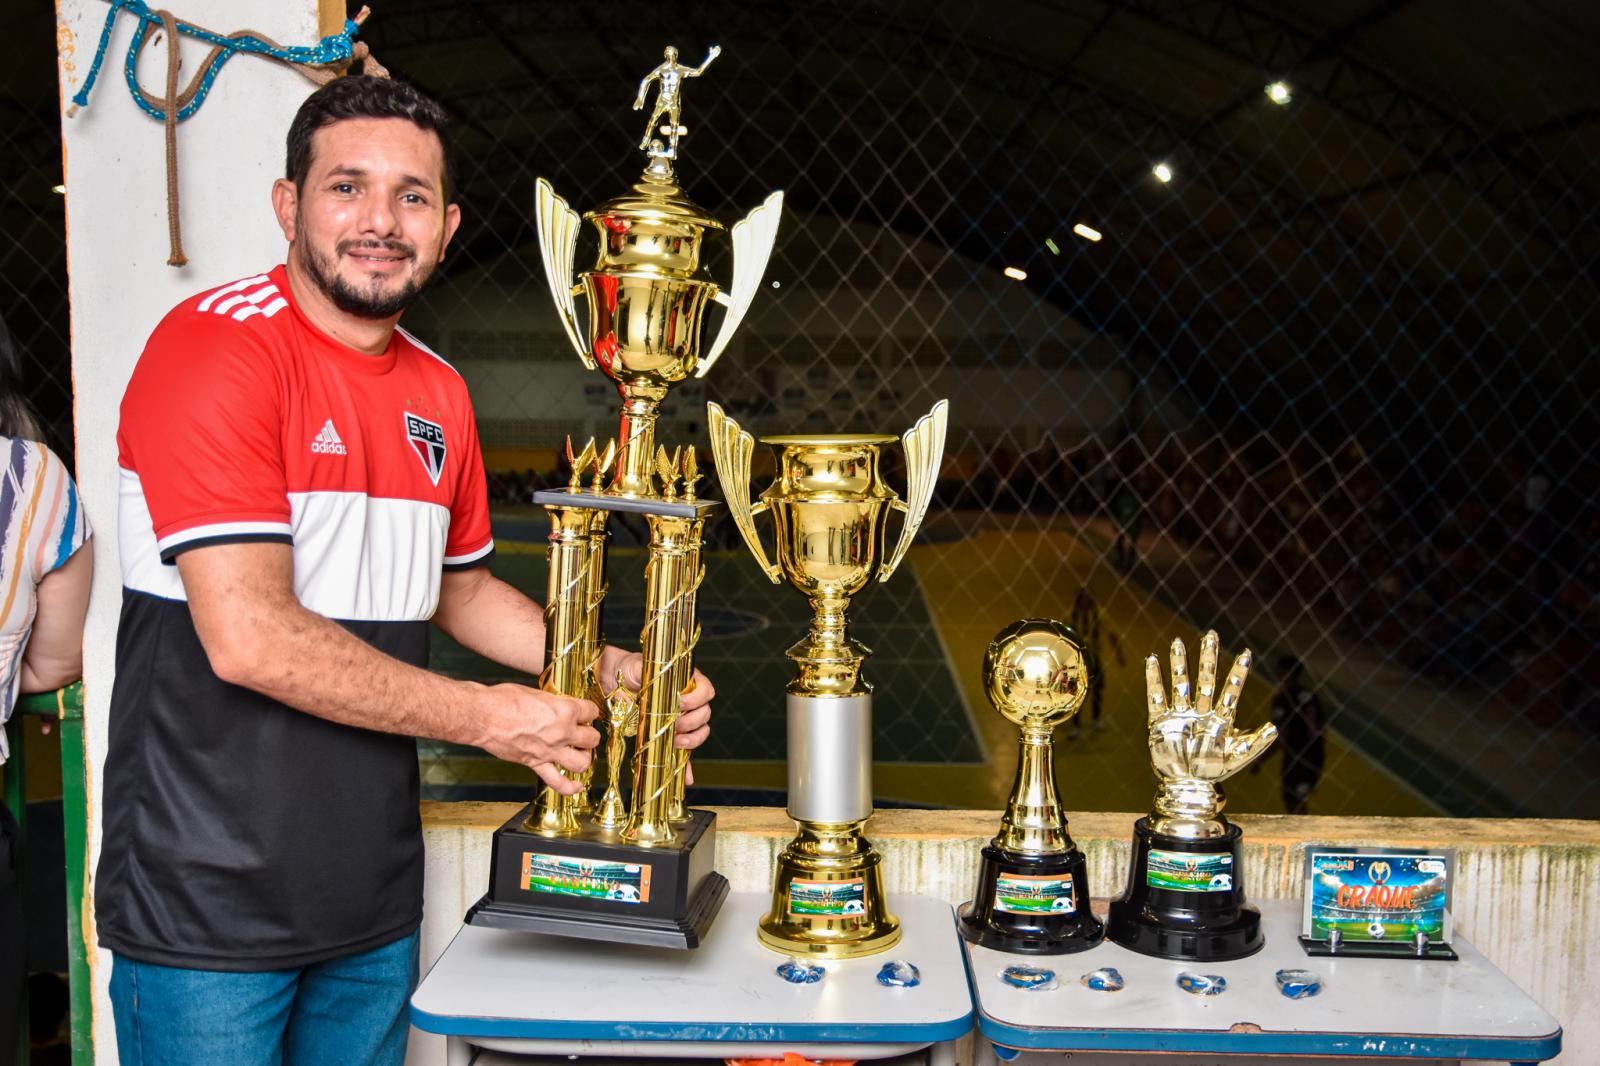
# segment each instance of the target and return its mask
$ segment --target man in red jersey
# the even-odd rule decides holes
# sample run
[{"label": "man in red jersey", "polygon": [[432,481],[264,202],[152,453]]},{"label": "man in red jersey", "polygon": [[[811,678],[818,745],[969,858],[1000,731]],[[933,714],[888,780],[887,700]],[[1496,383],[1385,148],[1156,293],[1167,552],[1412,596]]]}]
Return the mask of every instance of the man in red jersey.
[{"label": "man in red jersey", "polygon": [[[114,953],[111,992],[122,1060],[154,1063],[401,1063],[407,1035],[403,1008],[416,979],[423,867],[414,736],[479,746],[569,793],[598,741],[593,704],[511,683],[486,687],[426,671],[429,622],[474,651],[533,676],[542,668],[542,609],[485,568],[493,550],[482,462],[467,389],[456,371],[396,324],[435,269],[457,227],[438,105],[398,82],[344,77],[311,95],[289,129],[287,175],[272,185],[272,204],[289,245],[287,264],[184,300],[152,334],[123,399],[118,439],[121,480],[119,527],[124,587],[105,779],[105,834],[95,896],[100,942]],[[708,734],[712,686],[698,673],[678,723],[677,746],[696,748]],[[600,676],[639,679],[638,655],[607,647]]]}]

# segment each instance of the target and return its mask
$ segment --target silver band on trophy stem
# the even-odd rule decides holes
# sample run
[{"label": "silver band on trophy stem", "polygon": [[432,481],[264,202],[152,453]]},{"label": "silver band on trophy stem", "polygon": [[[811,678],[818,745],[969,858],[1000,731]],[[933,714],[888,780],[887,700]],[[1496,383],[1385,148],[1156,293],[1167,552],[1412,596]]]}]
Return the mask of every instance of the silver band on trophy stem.
[{"label": "silver band on trophy stem", "polygon": [[787,696],[788,812],[795,820],[829,823],[858,822],[872,814],[871,755],[871,694],[844,697],[815,697],[791,694]]}]

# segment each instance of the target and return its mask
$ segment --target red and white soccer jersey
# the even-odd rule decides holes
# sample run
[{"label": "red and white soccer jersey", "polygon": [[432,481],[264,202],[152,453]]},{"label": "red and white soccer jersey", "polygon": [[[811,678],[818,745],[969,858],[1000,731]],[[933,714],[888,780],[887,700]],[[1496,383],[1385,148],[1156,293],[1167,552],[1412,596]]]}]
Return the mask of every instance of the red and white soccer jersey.
[{"label": "red and white soccer jersey", "polygon": [[181,552],[234,541],[276,541],[292,546],[295,594],[303,604],[399,659],[423,666],[443,568],[481,565],[493,551],[479,443],[465,384],[451,366],[401,330],[378,357],[343,348],[302,317],[281,267],[186,300],[167,316],[151,336],[124,396],[118,438],[120,471],[119,536],[124,592],[106,769],[106,829],[96,897],[102,944],[149,962],[206,969],[255,970],[295,966],[374,947],[408,934],[420,920],[422,859],[415,746],[411,739],[335,724],[216,678],[195,631],[174,558]]},{"label": "red and white soccer jersey", "polygon": [[369,356],[341,346],[310,325],[293,305],[281,267],[189,300],[170,313],[154,333],[124,396],[118,440],[121,479],[120,522],[125,585],[153,595],[182,600],[182,587],[170,562],[177,553],[200,544],[273,539],[294,545],[296,593],[307,607],[334,619],[382,621],[428,620],[436,607],[439,567],[477,564],[492,551],[481,455],[466,387],[457,372],[401,329],[381,356]]}]

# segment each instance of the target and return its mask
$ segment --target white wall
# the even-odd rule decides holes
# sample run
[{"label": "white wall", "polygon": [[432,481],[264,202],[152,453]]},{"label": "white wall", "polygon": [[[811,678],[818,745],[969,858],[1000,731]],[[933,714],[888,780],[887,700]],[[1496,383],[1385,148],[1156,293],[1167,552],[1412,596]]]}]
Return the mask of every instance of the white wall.
[{"label": "white wall", "polygon": [[[85,638],[86,744],[90,763],[91,865],[99,860],[102,777],[120,588],[116,541],[117,470],[115,436],[120,398],[145,339],[162,316],[181,299],[206,287],[259,271],[283,260],[284,243],[270,212],[269,187],[282,170],[286,130],[297,106],[314,87],[296,71],[251,56],[237,56],[224,67],[203,107],[178,129],[184,246],[190,263],[184,268],[169,267],[163,126],[135,107],[123,77],[123,62],[136,19],[120,16],[89,105],[63,124],[78,478],[93,529],[97,573]],[[187,0],[180,10],[185,20],[224,33],[246,26],[283,43],[313,43],[317,38],[317,0]],[[88,71],[109,7],[101,0],[58,0],[58,54],[63,105],[77,91]],[[92,948],[96,1061],[115,1064],[115,1040],[106,992],[110,958]],[[162,92],[168,40],[146,46],[139,72],[147,89]],[[197,69],[207,47],[186,38],[181,47],[183,80]]]}]

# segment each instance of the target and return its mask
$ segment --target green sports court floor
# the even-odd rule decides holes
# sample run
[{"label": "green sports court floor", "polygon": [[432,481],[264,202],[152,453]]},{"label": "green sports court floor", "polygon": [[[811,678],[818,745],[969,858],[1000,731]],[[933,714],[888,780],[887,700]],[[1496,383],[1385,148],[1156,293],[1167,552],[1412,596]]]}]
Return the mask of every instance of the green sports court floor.
[{"label": "green sports court floor", "polygon": [[[1026,615],[1066,618],[1079,585],[1087,582],[1103,608],[1103,629],[1116,634],[1124,658],[1103,647],[1106,684],[1102,727],[1070,740],[1066,728],[1057,733],[1057,772],[1063,803],[1068,810],[1134,811],[1149,808],[1154,788],[1145,741],[1143,657],[1181,636],[1194,647],[1200,631],[1105,561],[1099,542],[1069,529],[1029,528],[978,516],[969,527],[948,518],[921,538],[901,570],[852,604],[852,634],[875,651],[865,670],[874,687],[874,786],[880,799],[922,805],[985,809],[1003,808],[1013,776],[1018,732],[989,707],[982,693],[981,664],[985,644],[1004,626]],[[695,761],[696,784],[721,789],[781,790],[785,783],[784,687],[793,668],[782,652],[806,629],[810,611],[796,590],[768,583],[743,547],[705,553],[707,575],[700,594],[702,637],[695,662],[717,685],[712,737]],[[1329,739],[1328,770],[1312,802],[1313,813],[1415,815],[1440,813],[1438,807],[1334,733]],[[546,575],[539,513],[521,508],[497,513],[496,574],[543,601]],[[440,795],[464,785],[481,796],[483,786],[532,786],[532,774],[470,749],[424,744],[424,784]],[[644,553],[639,548],[617,547],[610,552],[606,626],[609,641],[634,647],[642,616]],[[1282,812],[1276,753],[1228,782],[1231,811]],[[433,665],[447,674],[484,680],[513,680],[514,674],[474,656],[436,632]],[[1266,719],[1272,685],[1259,678],[1248,683],[1238,723],[1246,728]]]}]

